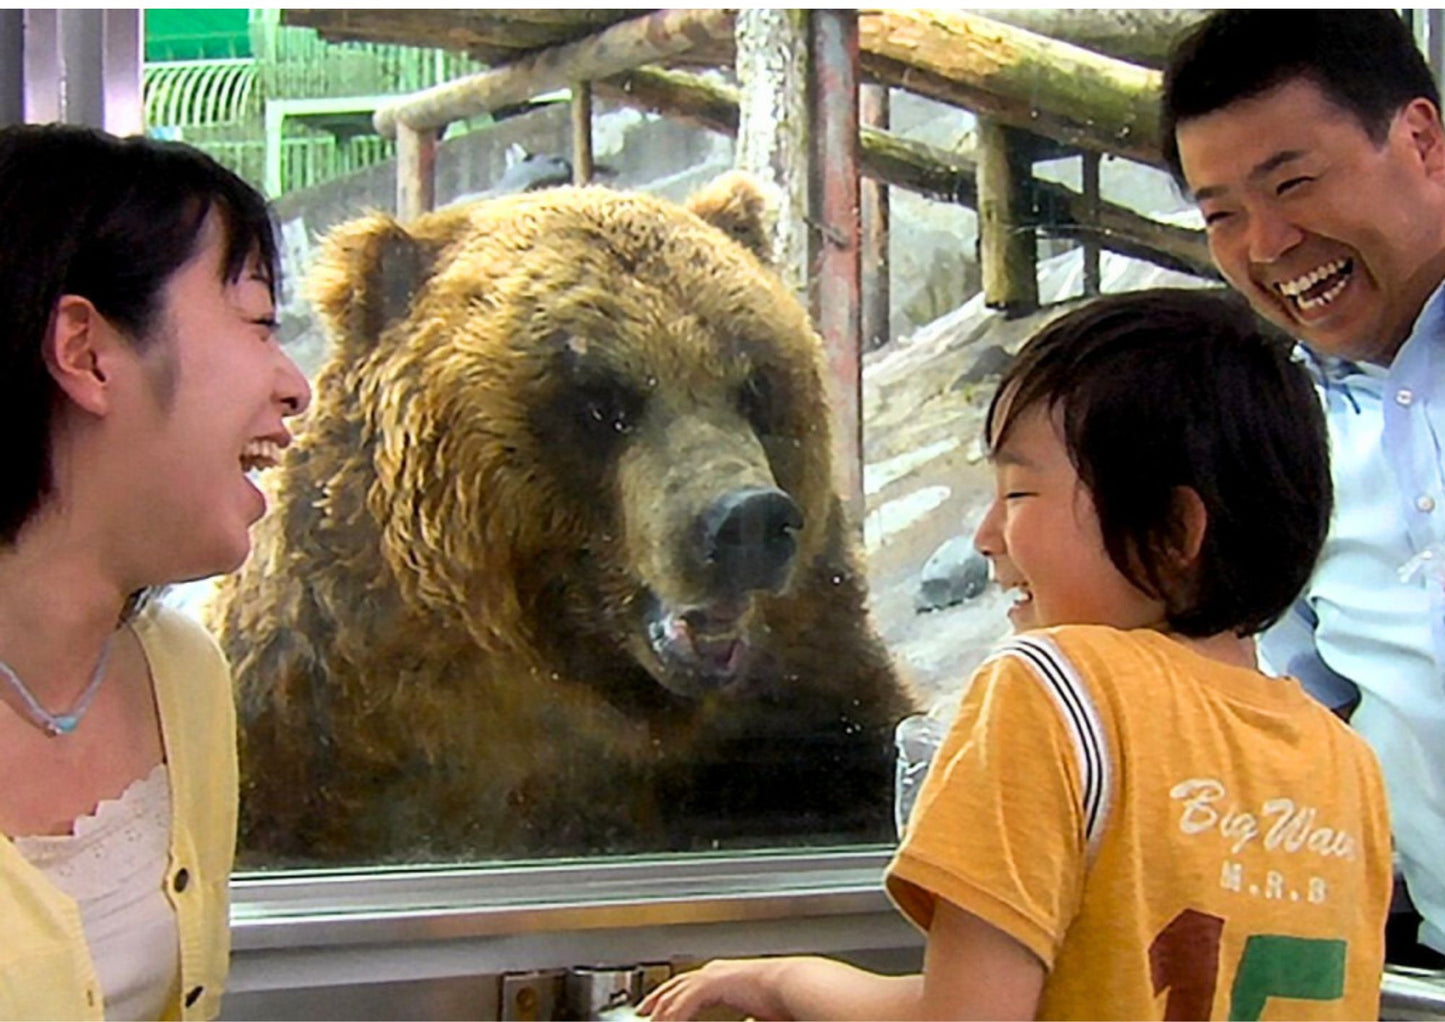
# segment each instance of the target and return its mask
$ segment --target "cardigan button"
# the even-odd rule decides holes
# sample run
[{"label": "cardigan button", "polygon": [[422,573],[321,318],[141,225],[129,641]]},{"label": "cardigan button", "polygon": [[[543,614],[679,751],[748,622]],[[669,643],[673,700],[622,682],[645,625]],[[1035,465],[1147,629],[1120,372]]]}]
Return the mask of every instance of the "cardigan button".
[{"label": "cardigan button", "polygon": [[201,997],[203,990],[203,986],[196,986],[185,995],[184,1003],[186,1007],[190,1007],[194,1005],[197,1000]]},{"label": "cardigan button", "polygon": [[173,888],[178,893],[184,892],[188,886],[189,880],[189,873],[187,869],[183,867],[176,872],[173,881]]}]

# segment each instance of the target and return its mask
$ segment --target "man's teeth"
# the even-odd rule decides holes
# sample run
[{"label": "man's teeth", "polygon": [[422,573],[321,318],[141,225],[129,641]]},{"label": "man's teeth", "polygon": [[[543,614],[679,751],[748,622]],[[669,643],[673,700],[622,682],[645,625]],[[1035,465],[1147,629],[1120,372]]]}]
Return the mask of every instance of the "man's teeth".
[{"label": "man's teeth", "polygon": [[1299,297],[1295,299],[1299,307],[1304,310],[1312,310],[1329,304],[1343,291],[1348,282],[1348,277],[1344,277],[1319,295],[1313,298],[1307,298]]},{"label": "man's teeth", "polygon": [[1301,293],[1320,281],[1331,275],[1342,271],[1348,264],[1348,260],[1344,258],[1339,258],[1293,280],[1279,283],[1276,288],[1285,296],[1294,296]]},{"label": "man's teeth", "polygon": [[[1349,275],[1345,271],[1351,266],[1348,258],[1338,258],[1294,279],[1276,284],[1276,289],[1281,295],[1293,299],[1300,309],[1308,311],[1323,307],[1340,295],[1349,280]],[[1307,291],[1336,274],[1343,274],[1340,278],[1323,292],[1312,297],[1304,297]]]},{"label": "man's teeth", "polygon": [[1011,593],[1015,606],[1025,604],[1032,601],[1032,591],[1026,588],[1020,587],[1012,590]]},{"label": "man's teeth", "polygon": [[279,463],[281,455],[281,448],[274,440],[251,440],[242,451],[241,462],[243,469],[247,471],[262,470],[273,467]]}]

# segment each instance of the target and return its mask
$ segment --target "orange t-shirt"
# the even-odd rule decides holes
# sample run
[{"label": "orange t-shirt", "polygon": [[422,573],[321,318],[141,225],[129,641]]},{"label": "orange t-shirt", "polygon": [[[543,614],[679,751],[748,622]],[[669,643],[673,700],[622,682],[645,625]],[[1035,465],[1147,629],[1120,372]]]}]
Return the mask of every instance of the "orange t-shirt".
[{"label": "orange t-shirt", "polygon": [[905,915],[925,930],[941,897],[1004,930],[1033,951],[1048,968],[1039,1018],[1378,1018],[1385,918],[1393,886],[1387,802],[1377,762],[1365,743],[1292,681],[1218,663],[1161,633],[1071,625],[1015,637],[979,669],[925,783],[886,884]]}]

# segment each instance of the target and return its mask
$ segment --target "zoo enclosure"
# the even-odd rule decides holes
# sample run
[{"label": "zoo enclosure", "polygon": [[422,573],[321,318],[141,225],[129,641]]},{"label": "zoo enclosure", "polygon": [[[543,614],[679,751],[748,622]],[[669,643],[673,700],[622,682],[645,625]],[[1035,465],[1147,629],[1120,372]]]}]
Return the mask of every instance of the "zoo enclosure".
[{"label": "zoo enclosure", "polygon": [[[857,523],[863,519],[860,356],[888,332],[887,185],[977,209],[985,302],[1018,315],[1038,308],[1037,239],[1041,232],[1084,242],[1086,293],[1098,293],[1101,248],[1206,277],[1216,277],[1201,232],[1157,221],[1099,197],[1100,156],[1117,156],[1158,167],[1158,73],[1144,63],[1158,63],[1173,35],[1204,12],[995,12],[999,17],[956,11],[807,11],[674,9],[653,11],[287,11],[287,23],[317,28],[324,38],[456,47],[499,66],[395,100],[376,111],[378,133],[397,141],[397,213],[405,220],[433,207],[436,140],[449,123],[567,87],[573,95],[573,164],[577,182],[590,180],[593,93],[738,137],[738,165],[771,184],[780,216],[773,240],[782,276],[807,300],[828,352],[837,480]],[[945,152],[887,131],[889,88],[904,88],[979,116],[976,151]],[[1076,155],[1084,166],[1082,191],[1034,178],[1034,163]],[[737,86],[704,71],[735,71]]]}]

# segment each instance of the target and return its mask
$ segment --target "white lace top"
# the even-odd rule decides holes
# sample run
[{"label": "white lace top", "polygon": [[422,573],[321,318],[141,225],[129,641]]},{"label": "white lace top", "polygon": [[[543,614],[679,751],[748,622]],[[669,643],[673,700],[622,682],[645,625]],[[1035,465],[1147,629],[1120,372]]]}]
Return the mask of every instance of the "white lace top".
[{"label": "white lace top", "polygon": [[174,997],[179,979],[179,947],[175,914],[164,892],[170,830],[171,798],[166,766],[160,763],[146,777],[133,782],[117,800],[101,801],[94,814],[76,819],[72,835],[16,837],[13,845],[58,888],[77,902],[90,952],[104,996],[107,1020],[156,1019]]}]

